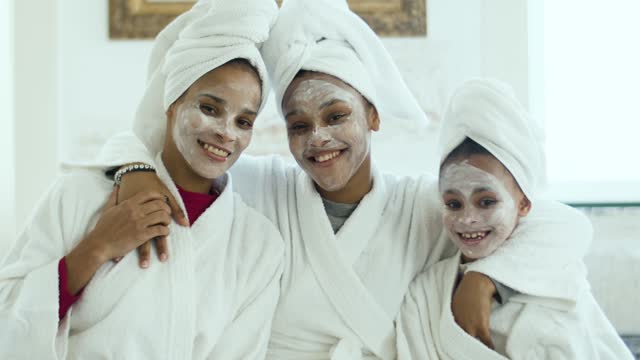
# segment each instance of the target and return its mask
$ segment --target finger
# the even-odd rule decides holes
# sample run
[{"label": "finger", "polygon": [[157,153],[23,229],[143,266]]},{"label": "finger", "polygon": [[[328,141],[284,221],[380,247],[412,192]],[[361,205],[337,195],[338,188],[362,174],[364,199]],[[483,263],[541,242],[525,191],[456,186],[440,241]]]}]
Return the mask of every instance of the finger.
[{"label": "finger", "polygon": [[103,207],[102,212],[106,211],[106,210],[115,206],[116,206],[117,202],[118,187],[114,187],[107,200],[107,201]]},{"label": "finger", "polygon": [[171,193],[167,192],[166,201],[170,207],[172,216],[176,222],[180,225],[187,227],[189,226],[189,222],[186,216],[178,203],[174,197]]},{"label": "finger", "polygon": [[167,214],[171,214],[171,209],[167,203],[163,200],[153,200],[151,201],[146,203],[142,205],[141,205],[140,209],[143,214],[146,215],[159,211],[163,211],[167,213]]},{"label": "finger", "polygon": [[167,226],[171,223],[171,218],[169,214],[163,211],[157,211],[144,217],[142,223],[146,227],[157,225],[162,225]]},{"label": "finger", "polygon": [[167,237],[165,236],[159,236],[161,237],[156,237],[154,241],[158,255],[159,261],[163,262],[167,260],[169,255]]},{"label": "finger", "polygon": [[113,262],[117,263],[121,261],[123,258],[123,256],[120,256],[115,258],[114,257]]},{"label": "finger", "polygon": [[489,332],[482,331],[478,336],[479,340],[491,349],[494,349],[495,348]]},{"label": "finger", "polygon": [[150,258],[151,244],[149,240],[138,247],[139,265],[142,268],[148,268],[148,267],[150,263]]},{"label": "finger", "polygon": [[146,229],[144,234],[143,234],[145,238],[151,239],[159,237],[165,237],[169,235],[169,228],[168,226],[160,225],[154,225],[156,226],[151,226],[147,228]]}]

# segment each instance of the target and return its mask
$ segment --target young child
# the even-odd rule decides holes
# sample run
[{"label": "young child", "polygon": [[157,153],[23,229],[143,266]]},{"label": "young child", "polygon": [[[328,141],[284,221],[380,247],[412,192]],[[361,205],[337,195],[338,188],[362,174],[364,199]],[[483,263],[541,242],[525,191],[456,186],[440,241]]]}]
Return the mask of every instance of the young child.
[{"label": "young child", "polygon": [[[516,294],[503,304],[494,301],[490,321],[491,336],[495,349],[491,349],[466,333],[457,325],[451,311],[451,298],[461,275],[469,263],[478,261],[510,245],[509,241],[527,215],[537,207],[561,205],[536,198],[536,189],[543,172],[544,157],[539,134],[508,86],[491,80],[473,80],[464,84],[453,96],[441,133],[441,160],[439,188],[444,207],[443,222],[449,238],[458,248],[457,254],[438,263],[415,278],[406,297],[397,322],[398,359],[572,359],[634,359],[592,297],[583,271],[576,271],[576,286],[580,287],[580,295],[575,305],[546,296],[543,291],[533,295]],[[545,267],[544,259],[540,259],[540,266]],[[563,220],[549,218],[550,222]],[[497,279],[507,285],[508,281]]]}]

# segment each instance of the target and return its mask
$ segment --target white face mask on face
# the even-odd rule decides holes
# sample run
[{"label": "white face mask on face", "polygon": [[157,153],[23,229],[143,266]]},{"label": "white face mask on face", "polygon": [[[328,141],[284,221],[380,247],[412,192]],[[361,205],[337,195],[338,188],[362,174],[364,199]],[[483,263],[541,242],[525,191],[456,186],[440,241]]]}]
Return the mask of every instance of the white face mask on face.
[{"label": "white face mask on face", "polygon": [[517,224],[518,216],[517,203],[503,182],[492,174],[471,165],[468,160],[460,162],[448,164],[442,170],[440,177],[440,189],[445,207],[443,218],[444,225],[450,238],[467,258],[477,259],[490,255],[508,239]]},{"label": "white face mask on face", "polygon": [[295,113],[287,118],[289,146],[292,154],[300,166],[307,172],[317,185],[326,191],[338,191],[345,187],[361,166],[369,153],[371,138],[366,109],[362,101],[356,94],[326,80],[306,79],[299,82],[286,101],[287,107]]},{"label": "white face mask on face", "polygon": [[261,90],[259,80],[251,72],[241,66],[226,64],[208,73],[196,81],[187,91],[178,102],[173,105],[175,109],[171,112],[174,120],[171,130],[172,139],[178,151],[194,172],[206,179],[214,179],[223,175],[235,162],[251,141],[253,123],[261,98]]}]

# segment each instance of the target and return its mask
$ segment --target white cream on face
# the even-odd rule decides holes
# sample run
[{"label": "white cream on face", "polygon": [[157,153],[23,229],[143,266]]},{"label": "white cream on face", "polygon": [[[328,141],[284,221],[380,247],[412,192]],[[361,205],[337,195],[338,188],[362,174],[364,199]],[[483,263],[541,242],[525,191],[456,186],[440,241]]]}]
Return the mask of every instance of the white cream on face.
[{"label": "white cream on face", "polygon": [[227,113],[215,116],[203,113],[201,102],[196,98],[182,103],[177,106],[175,123],[173,127],[172,136],[178,150],[187,162],[196,173],[205,178],[214,179],[223,175],[237,159],[244,149],[249,145],[252,135],[252,130],[242,129],[236,125],[235,115]]},{"label": "white cream on face", "polygon": [[509,238],[515,227],[518,219],[516,202],[504,183],[494,175],[472,165],[467,160],[446,165],[442,170],[440,176],[440,190],[444,203],[443,222],[450,238],[467,258],[478,259],[487,256],[492,253]]},{"label": "white cream on face", "polygon": [[[290,150],[297,162],[312,178],[316,184],[326,191],[338,191],[345,187],[361,166],[369,153],[371,137],[367,119],[366,109],[361,100],[356,94],[325,80],[313,79],[306,79],[299,83],[286,101],[289,108],[297,110],[301,115],[295,115],[303,119],[307,127],[302,131],[295,130],[290,126],[288,134]],[[333,109],[332,105],[325,106],[333,102],[340,104],[340,109],[348,109],[349,114],[345,110],[335,111],[326,109]],[[334,121],[331,117],[345,115]]]}]

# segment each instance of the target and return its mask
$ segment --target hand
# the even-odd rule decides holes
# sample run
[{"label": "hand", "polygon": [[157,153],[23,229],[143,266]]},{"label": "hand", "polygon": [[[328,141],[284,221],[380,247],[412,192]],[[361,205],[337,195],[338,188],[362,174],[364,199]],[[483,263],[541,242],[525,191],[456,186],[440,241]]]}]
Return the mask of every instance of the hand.
[{"label": "hand", "polygon": [[94,249],[100,249],[99,252],[105,261],[118,257],[122,257],[141,244],[157,237],[168,235],[168,226],[170,222],[170,210],[165,201],[164,195],[156,192],[146,191],[116,205],[117,187],[105,206],[97,224],[84,241],[92,244]]},{"label": "hand", "polygon": [[117,189],[114,189],[102,210],[100,218],[92,231],[65,257],[68,274],[68,289],[74,295],[87,284],[100,266],[107,261],[114,258],[123,256],[144,242],[158,236],[166,236],[168,232],[168,224],[170,220],[169,209],[162,194],[147,192],[140,194],[116,206]]},{"label": "hand", "polygon": [[[124,175],[118,193],[118,201],[125,201],[144,191],[154,191],[162,194],[166,197],[170,210],[171,215],[178,224],[184,226],[189,226],[189,222],[178,203],[166,186],[158,177],[155,172],[131,172]],[[147,241],[138,247],[139,264],[141,268],[145,268],[149,266],[150,262],[151,241]],[[153,240],[160,261],[163,262],[167,260],[169,255],[167,240],[166,236],[162,236]]]},{"label": "hand", "polygon": [[489,323],[493,298],[496,292],[495,286],[491,279],[485,275],[477,272],[470,271],[465,274],[454,292],[451,306],[454,318],[457,324],[466,332],[470,335],[478,339],[488,347],[494,350],[494,345],[490,336]]}]

